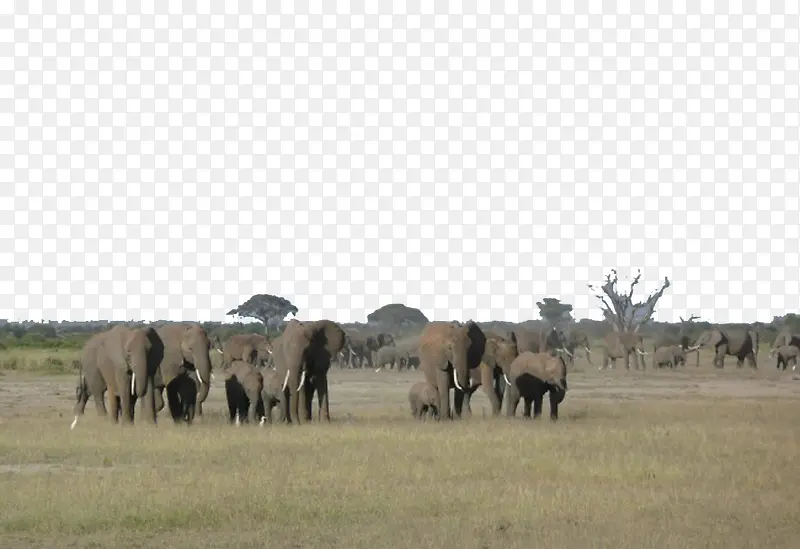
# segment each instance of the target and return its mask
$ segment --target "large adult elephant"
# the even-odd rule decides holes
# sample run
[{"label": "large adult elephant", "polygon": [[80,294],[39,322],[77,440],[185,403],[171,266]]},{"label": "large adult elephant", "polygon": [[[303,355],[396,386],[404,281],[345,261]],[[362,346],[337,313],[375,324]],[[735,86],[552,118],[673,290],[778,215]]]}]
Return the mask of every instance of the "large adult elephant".
[{"label": "large adult elephant", "polygon": [[800,332],[794,332],[787,326],[782,329],[778,334],[773,344],[772,349],[775,349],[782,346],[795,346],[800,348]]},{"label": "large adult elephant", "polygon": [[509,337],[516,345],[519,353],[528,351],[533,353],[546,352],[550,352],[566,348],[567,340],[562,331],[554,327],[542,330],[530,330],[520,329],[510,332]]},{"label": "large adult elephant", "polygon": [[630,369],[630,354],[634,355],[635,368],[645,370],[645,362],[644,357],[648,354],[644,350],[643,336],[635,332],[623,332],[613,331],[605,335],[601,350],[601,363],[599,367],[602,370],[610,364],[613,369],[618,359],[623,359],[624,363],[626,369]]},{"label": "large adult elephant", "polygon": [[580,330],[571,330],[566,336],[566,340],[564,344],[564,348],[567,352],[567,360],[570,365],[574,362],[574,355],[577,349],[583,349],[585,352],[586,360],[592,365],[591,352],[589,338],[585,332]]},{"label": "large adult elephant", "polygon": [[[508,381],[510,366],[519,353],[515,342],[494,333],[486,332],[485,350],[479,367],[471,371],[471,386],[463,392],[457,389],[454,396],[455,408],[462,409],[462,415],[468,417],[472,415],[471,408],[471,397],[478,388],[482,388],[489,400],[493,415],[499,415]],[[463,398],[463,405],[458,401]]]},{"label": "large adult elephant", "polygon": [[[746,359],[752,368],[757,368],[757,363],[755,343],[753,336],[750,330],[740,328],[724,329],[716,327],[702,332],[694,343],[687,351],[698,351],[704,348],[714,348],[715,354],[713,362],[715,367],[724,368],[724,359],[726,355],[737,357],[737,367],[741,368]],[[697,364],[699,367],[699,358]]]},{"label": "large adult elephant", "polygon": [[544,394],[549,393],[550,401],[550,420],[558,420],[558,406],[564,399],[567,389],[567,370],[562,353],[555,354],[523,352],[515,359],[510,368],[508,393],[506,398],[507,416],[514,417],[520,398],[524,399],[524,417],[531,417],[531,405],[533,405],[533,417],[537,419],[541,414]]},{"label": "large adult elephant", "polygon": [[[457,322],[431,322],[426,325],[420,337],[419,350],[420,366],[428,383],[437,390],[439,401],[439,418],[452,419],[449,390],[453,388],[459,393],[469,389],[471,384],[471,371],[479,367],[486,348],[486,336],[474,321],[470,321],[464,324]],[[454,403],[456,408],[455,414],[460,417],[463,398],[459,397]]]},{"label": "large adult elephant", "polygon": [[[199,386],[195,405],[198,412],[209,394],[211,377],[211,363],[210,354],[211,344],[207,331],[197,323],[167,323],[156,328],[156,332],[163,343],[163,356],[158,367],[161,381],[155,389],[160,392],[166,389],[168,405],[171,411],[180,408],[180,380],[173,384],[179,376],[188,375],[192,372],[196,375]],[[180,420],[173,417],[176,421]]]},{"label": "large adult elephant", "polygon": [[131,423],[134,419],[134,406],[137,399],[142,399],[142,411],[146,420],[151,423],[156,423],[155,386],[154,377],[163,354],[163,345],[155,330],[151,327],[133,328],[117,325],[106,331],[91,336],[84,346],[81,355],[81,366],[74,419],[71,428],[77,423],[78,416],[83,414],[88,396],[93,395],[99,416],[107,415],[103,397],[107,390],[111,409],[110,420],[116,424],[121,416],[123,423]]},{"label": "large adult elephant", "polygon": [[[342,350],[345,344],[345,332],[336,322],[325,320],[303,322],[293,319],[288,322],[285,330],[273,343],[273,355],[277,371],[283,380],[282,390],[287,391],[287,422],[295,421],[299,423],[312,420],[311,407],[313,395],[317,392],[320,418],[330,422],[328,382],[327,377],[332,358]],[[302,403],[302,413],[299,412]]]},{"label": "large adult elephant", "polygon": [[250,333],[252,334],[236,334],[229,337],[222,345],[222,369],[226,369],[235,361],[240,361],[251,362],[260,366],[266,366],[270,361],[272,353],[272,341],[267,337],[263,335]]}]

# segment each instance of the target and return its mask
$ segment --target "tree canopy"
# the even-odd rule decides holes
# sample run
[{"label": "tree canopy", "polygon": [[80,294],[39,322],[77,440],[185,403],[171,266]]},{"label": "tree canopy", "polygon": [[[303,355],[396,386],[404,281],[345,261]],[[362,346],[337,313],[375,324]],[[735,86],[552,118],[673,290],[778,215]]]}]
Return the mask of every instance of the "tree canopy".
[{"label": "tree canopy", "polygon": [[[612,269],[610,274],[606,275],[605,283],[599,289],[601,293],[595,294],[601,303],[601,308],[605,321],[609,323],[615,331],[624,332],[638,332],[641,327],[651,320],[658,300],[662,297],[663,293],[671,284],[666,276],[660,289],[650,294],[644,301],[634,302],[633,297],[634,288],[639,283],[641,276],[640,270],[631,283],[627,293],[618,289],[618,277],[616,269]],[[599,290],[592,284],[587,286],[593,291]]]},{"label": "tree canopy", "polygon": [[539,309],[540,317],[544,320],[551,326],[555,326],[573,321],[572,312],[573,308],[572,304],[562,303],[560,299],[547,297],[540,302],[535,303]]},{"label": "tree canopy", "polygon": [[262,322],[268,330],[272,326],[278,326],[288,314],[296,315],[298,311],[297,307],[285,298],[268,294],[256,294],[237,307],[225,314],[228,315],[236,315],[247,318],[253,318]]},{"label": "tree canopy", "polygon": [[426,316],[418,309],[407,306],[403,304],[396,303],[384,305],[367,316],[368,323],[373,324],[381,324],[389,326],[412,325],[425,324],[429,322]]}]

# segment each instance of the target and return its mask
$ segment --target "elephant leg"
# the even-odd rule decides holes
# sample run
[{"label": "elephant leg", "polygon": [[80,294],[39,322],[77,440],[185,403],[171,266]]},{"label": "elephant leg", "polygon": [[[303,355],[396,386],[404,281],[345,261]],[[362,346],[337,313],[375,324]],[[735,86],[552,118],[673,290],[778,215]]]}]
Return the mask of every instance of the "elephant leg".
[{"label": "elephant leg", "polygon": [[442,418],[452,419],[452,413],[450,409],[450,402],[449,385],[451,376],[449,368],[448,370],[436,370],[436,376],[437,388],[439,399],[440,420]]},{"label": "elephant leg", "polygon": [[235,422],[235,420],[238,410],[238,404],[236,400],[236,396],[234,392],[233,388],[230,383],[226,383],[226,397],[229,413],[229,421],[231,424]]},{"label": "elephant leg", "polygon": [[181,422],[183,414],[182,404],[177,385],[179,384],[179,380],[174,380],[166,386],[167,398],[167,402],[173,422],[177,424]]},{"label": "elephant leg", "polygon": [[318,415],[320,421],[324,420],[330,423],[329,397],[327,376],[323,375],[318,377],[317,384],[318,408],[319,406]]},{"label": "elephant leg", "polygon": [[131,375],[126,372],[118,372],[116,376],[118,396],[120,399],[120,404],[119,411],[120,411],[123,423],[132,423],[133,419],[131,397]]},{"label": "elephant leg", "polygon": [[514,382],[506,389],[506,413],[507,417],[515,417],[517,407],[519,403],[520,397],[519,389],[516,386]]},{"label": "elephant leg", "polygon": [[108,415],[103,393],[93,394],[93,399],[95,407],[99,417],[104,417]]},{"label": "elephant leg", "polygon": [[316,379],[313,384],[308,382],[306,384],[303,391],[304,399],[302,402],[303,406],[303,412],[305,419],[308,423],[313,421],[312,407],[315,388]]},{"label": "elephant leg", "polygon": [[148,378],[148,382],[144,397],[141,399],[140,412],[147,422],[155,425],[157,421],[157,412],[156,408],[157,404],[156,393],[157,391],[154,385],[153,377]]},{"label": "elephant leg", "polygon": [[453,404],[455,417],[460,419],[462,416],[463,407],[465,398],[465,393],[455,387],[454,392],[454,402]]},{"label": "elephant leg", "polygon": [[626,351],[623,356],[625,369],[630,371],[630,352]]},{"label": "elephant leg", "polygon": [[550,407],[550,420],[554,421],[558,420],[558,408],[560,400],[560,396],[556,394],[552,389],[549,393]]},{"label": "elephant leg", "polygon": [[526,396],[524,397],[523,398],[523,417],[526,418],[530,418],[531,416],[531,407],[533,399],[527,396]]},{"label": "elephant leg", "polygon": [[109,406],[110,410],[109,416],[112,423],[117,423],[119,419],[120,407],[120,402],[113,387],[114,383],[108,385],[108,394]]},{"label": "elephant leg", "polygon": [[746,355],[746,359],[748,363],[748,364],[751,368],[756,369],[758,368],[757,363],[757,361],[755,353],[751,351],[751,352]]},{"label": "elephant leg", "polygon": [[467,418],[472,417],[471,404],[471,397],[475,390],[471,389],[464,392],[462,412],[462,417]]},{"label": "elephant leg", "polygon": [[541,416],[543,404],[543,394],[538,394],[533,397],[533,415],[534,419],[538,418]]},{"label": "elephant leg", "polygon": [[257,424],[260,418],[258,413],[259,409],[258,403],[260,399],[260,395],[258,391],[250,391],[247,396],[248,400],[248,406],[247,415],[248,421],[252,424]]}]

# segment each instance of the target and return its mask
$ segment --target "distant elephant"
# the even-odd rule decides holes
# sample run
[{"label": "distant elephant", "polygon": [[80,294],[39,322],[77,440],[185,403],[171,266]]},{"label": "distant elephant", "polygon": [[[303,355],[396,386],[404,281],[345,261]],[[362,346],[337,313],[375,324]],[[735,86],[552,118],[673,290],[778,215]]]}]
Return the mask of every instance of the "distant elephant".
[{"label": "distant elephant", "polygon": [[342,358],[346,367],[351,368],[373,367],[373,360],[371,351],[369,348],[366,337],[359,334],[347,334],[345,340],[343,347],[335,356]]},{"label": "distant elephant", "polygon": [[163,344],[163,356],[158,367],[162,382],[158,392],[166,390],[167,396],[166,400],[169,405],[170,411],[180,408],[180,397],[178,393],[181,387],[180,382],[173,384],[178,376],[194,372],[200,385],[196,400],[196,409],[199,413],[202,404],[208,396],[211,378],[211,361],[210,357],[211,343],[205,329],[197,323],[168,323],[155,328]]},{"label": "distant elephant", "polygon": [[78,416],[83,414],[89,394],[93,395],[98,414],[102,416],[107,415],[103,399],[104,393],[108,391],[111,422],[118,423],[120,416],[125,424],[134,421],[134,406],[137,398],[141,398],[143,411],[146,421],[156,423],[154,378],[158,364],[163,356],[163,345],[157,334],[151,327],[129,328],[122,325],[115,325],[112,329],[92,335],[84,346],[81,354],[80,393],[75,408],[75,415],[71,428],[77,423]]},{"label": "distant elephant", "polygon": [[553,351],[566,348],[567,341],[563,333],[555,327],[542,330],[523,330],[521,329],[510,332],[509,337],[517,346],[519,353],[528,351],[534,353]]},{"label": "distant elephant", "polygon": [[531,402],[533,406],[533,417],[537,418],[541,415],[544,394],[549,392],[550,406],[550,420],[558,420],[558,407],[565,397],[568,388],[567,383],[567,370],[565,362],[561,355],[553,355],[549,353],[532,353],[528,351],[522,353],[512,362],[508,376],[510,384],[507,390],[506,405],[506,415],[514,418],[520,398],[524,399],[524,417],[531,417]]},{"label": "distant elephant", "polygon": [[796,370],[796,365],[798,360],[798,356],[800,356],[800,347],[793,345],[783,345],[781,346],[772,348],[770,353],[771,357],[777,355],[776,368],[785,371],[788,365],[792,364],[792,371]]},{"label": "distant elephant", "polygon": [[259,418],[258,413],[259,404],[264,386],[263,374],[253,364],[240,360],[234,360],[224,372],[224,382],[230,422],[238,424],[243,420],[255,425]]},{"label": "distant elephant", "polygon": [[246,334],[236,334],[231,336],[223,343],[222,350],[222,370],[227,369],[234,361],[241,360],[252,363],[258,366],[266,366],[270,361],[272,353],[272,341],[264,335],[250,333]]},{"label": "distant elephant", "polygon": [[368,336],[366,339],[366,344],[367,348],[370,353],[373,364],[376,358],[377,352],[383,347],[391,347],[395,346],[395,340],[392,334],[385,332],[381,332],[377,334]]},{"label": "distant elephant", "polygon": [[[312,419],[312,398],[316,391],[318,397],[319,418],[330,422],[328,383],[327,377],[332,357],[336,356],[345,346],[345,333],[337,323],[329,320],[308,321],[302,322],[292,318],[287,324],[285,331],[273,342],[273,354],[277,372],[282,376],[282,389],[288,392],[288,414],[287,421],[301,423]],[[299,413],[301,403],[303,412]]]},{"label": "distant elephant", "polygon": [[592,353],[588,336],[585,332],[577,330],[572,330],[567,334],[564,348],[566,348],[568,360],[570,364],[574,362],[574,353],[579,348],[584,350],[587,362],[592,365],[591,357]]},{"label": "distant elephant", "polygon": [[653,354],[652,363],[652,368],[655,369],[658,367],[666,366],[672,368],[685,363],[685,351],[680,346],[672,345],[658,348]]},{"label": "distant elephant", "polygon": [[285,392],[283,389],[283,379],[277,371],[270,369],[262,369],[261,372],[263,379],[263,388],[261,394],[261,399],[258,405],[257,414],[263,418],[266,423],[273,424],[273,408],[276,408],[278,413],[277,421],[280,423],[285,422],[287,416],[286,412],[287,404]]},{"label": "distant elephant", "polygon": [[410,389],[408,397],[412,415],[416,419],[424,419],[426,416],[432,418],[437,418],[439,414],[438,409],[439,401],[437,389],[425,381],[421,381],[414,384]]},{"label": "distant elephant", "polygon": [[[464,324],[457,322],[430,322],[424,328],[420,337],[418,352],[420,360],[420,366],[427,382],[437,390],[439,401],[439,418],[453,418],[450,408],[449,388],[454,388],[457,394],[470,388],[471,380],[471,371],[479,367],[486,348],[486,336],[474,321],[469,321]],[[454,400],[456,416],[461,417],[463,396]]]},{"label": "distant elephant", "polygon": [[791,345],[795,346],[800,347],[800,333],[795,333],[787,326],[782,329],[777,335],[772,348],[774,349],[781,346],[786,346]]},{"label": "distant elephant", "polygon": [[609,366],[612,368],[616,366],[616,360],[623,359],[624,363],[626,369],[630,369],[630,354],[634,355],[635,369],[645,369],[645,364],[644,357],[648,354],[644,350],[643,337],[637,333],[633,332],[621,332],[613,331],[606,334],[600,350],[601,362],[599,369],[603,369]]},{"label": "distant elephant", "polygon": [[[463,392],[463,413],[466,417],[471,415],[471,397],[478,388],[482,387],[490,403],[493,415],[499,415],[505,393],[510,366],[519,354],[516,343],[499,335],[490,332],[486,332],[485,350],[479,367],[471,371],[472,384],[470,388]],[[461,398],[457,391],[455,398]]]},{"label": "distant elephant", "polygon": [[395,369],[400,370],[402,365],[408,362],[410,357],[409,349],[401,349],[395,346],[384,346],[379,349],[373,364],[377,370],[387,366],[391,369]]},{"label": "distant elephant", "polygon": [[[712,346],[715,350],[714,365],[718,368],[724,367],[724,359],[726,355],[737,357],[737,367],[741,368],[746,360],[752,368],[757,368],[757,361],[752,333],[748,330],[739,328],[727,329],[713,328],[702,332],[695,342],[687,351],[695,351]],[[696,365],[699,366],[699,357]]]}]

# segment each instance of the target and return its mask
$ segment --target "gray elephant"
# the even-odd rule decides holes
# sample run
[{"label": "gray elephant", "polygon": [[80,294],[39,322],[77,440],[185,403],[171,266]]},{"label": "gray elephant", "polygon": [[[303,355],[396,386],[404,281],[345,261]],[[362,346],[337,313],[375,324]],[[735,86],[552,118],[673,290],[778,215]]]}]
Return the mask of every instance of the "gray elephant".
[{"label": "gray elephant", "polygon": [[301,423],[312,419],[312,399],[315,392],[318,396],[319,418],[330,422],[328,381],[327,377],[331,361],[345,346],[345,333],[337,323],[329,320],[303,322],[293,319],[288,322],[285,330],[273,343],[273,354],[277,372],[282,378],[282,389],[287,392],[288,408],[287,421]]},{"label": "gray elephant", "polygon": [[151,423],[156,423],[155,386],[154,377],[163,353],[163,345],[156,332],[150,327],[131,329],[121,325],[117,325],[108,330],[91,336],[84,346],[81,355],[81,363],[79,389],[76,394],[78,401],[75,406],[75,416],[70,428],[76,425],[78,417],[82,415],[89,395],[93,395],[98,415],[107,416],[103,397],[107,390],[111,409],[110,420],[115,423],[121,418],[124,423],[131,423],[134,419],[134,407],[137,399],[141,397],[144,419]]},{"label": "gray elephant", "polygon": [[511,364],[509,375],[509,386],[507,390],[506,413],[507,417],[514,417],[520,400],[524,399],[524,417],[531,417],[531,404],[533,404],[533,417],[537,418],[541,415],[544,394],[548,393],[550,402],[550,420],[558,420],[558,407],[565,397],[568,388],[567,383],[567,371],[566,364],[562,355],[553,355],[549,353],[532,353],[527,351],[520,354]]},{"label": "gray elephant", "polygon": [[437,390],[439,401],[439,418],[453,418],[450,408],[450,388],[454,388],[457,396],[454,400],[455,416],[460,417],[462,412],[463,397],[458,395],[469,389],[472,382],[471,371],[479,367],[486,348],[486,336],[474,321],[469,321],[464,324],[457,322],[430,322],[424,328],[420,337],[418,352],[420,360],[420,366],[427,382]]},{"label": "gray elephant", "polygon": [[199,384],[199,389],[195,404],[198,415],[210,389],[211,373],[211,342],[205,329],[197,323],[167,323],[155,329],[163,344],[163,355],[158,367],[161,382],[155,389],[162,394],[165,388],[167,395],[166,400],[169,406],[170,411],[181,409],[179,391],[182,387],[182,380],[172,384],[179,376],[193,372]]},{"label": "gray elephant", "polygon": [[673,345],[658,348],[653,354],[652,363],[653,370],[654,368],[666,366],[672,368],[685,363],[686,359],[685,351],[679,346]]},{"label": "gray elephant", "polygon": [[[723,368],[725,356],[735,356],[737,360],[737,367],[741,368],[746,360],[752,368],[757,368],[756,348],[754,346],[755,342],[751,331],[737,328],[729,329],[713,328],[702,332],[687,352],[696,351],[709,347],[715,349],[714,364],[716,368]],[[699,366],[699,354],[696,365]]]},{"label": "gray elephant", "polygon": [[462,415],[466,417],[471,416],[471,397],[478,388],[482,387],[490,403],[493,415],[499,415],[500,413],[511,365],[518,355],[518,349],[515,342],[494,333],[486,332],[485,350],[479,367],[471,371],[471,387],[463,392],[456,392],[455,396],[456,406],[460,406],[458,401],[463,393]]},{"label": "gray elephant", "polygon": [[222,369],[227,369],[234,361],[241,360],[255,364],[258,366],[266,366],[270,363],[272,355],[272,341],[264,335],[256,334],[236,334],[228,338],[222,345]]},{"label": "gray elephant", "polygon": [[264,387],[264,382],[262,374],[253,364],[242,360],[234,360],[224,372],[224,382],[230,422],[238,424],[243,421],[255,424],[264,414],[259,415],[259,405]]},{"label": "gray elephant", "polygon": [[781,346],[786,346],[791,345],[795,346],[800,347],[800,333],[796,333],[791,330],[787,325],[777,335],[772,347],[774,349]]},{"label": "gray elephant", "polygon": [[800,356],[800,347],[793,345],[780,345],[782,346],[772,348],[770,352],[770,356],[776,356],[777,360],[776,364],[776,368],[785,371],[788,365],[792,365],[792,371],[796,370],[796,365],[798,360],[798,356]]},{"label": "gray elephant", "polygon": [[286,393],[283,389],[283,379],[277,371],[270,369],[263,369],[261,372],[263,379],[263,387],[259,404],[257,410],[257,415],[263,418],[266,423],[273,424],[273,408],[277,409],[278,414],[277,421],[280,423],[285,422],[287,417],[287,404]]},{"label": "gray elephant", "polygon": [[401,349],[395,346],[384,346],[378,350],[373,364],[377,370],[386,367],[390,369],[395,369],[400,370],[403,364],[408,362],[409,356],[409,351],[406,349]]},{"label": "gray elephant", "polygon": [[585,352],[586,359],[589,364],[593,364],[591,358],[592,353],[588,336],[585,332],[578,330],[571,330],[566,336],[564,347],[567,352],[567,360],[570,365],[574,362],[574,358],[575,352],[579,349],[583,349]]},{"label": "gray elephant", "polygon": [[438,408],[439,401],[437,389],[425,381],[421,381],[416,383],[410,388],[408,397],[412,415],[416,419],[422,420],[426,417],[433,418],[438,418],[439,413]]},{"label": "gray elephant", "polygon": [[567,342],[566,338],[562,331],[554,327],[541,330],[534,330],[518,329],[510,332],[508,338],[516,344],[519,354],[526,351],[536,353],[553,351],[566,348]]},{"label": "gray elephant", "polygon": [[630,355],[634,356],[635,369],[645,369],[645,362],[644,358],[648,353],[644,351],[643,337],[637,333],[633,332],[624,332],[612,331],[605,336],[600,348],[600,364],[599,369],[603,369],[609,366],[614,369],[617,359],[622,359],[626,369],[630,369]]}]

